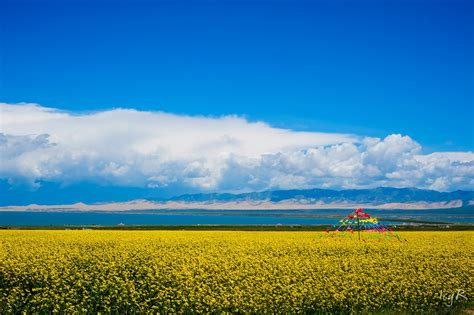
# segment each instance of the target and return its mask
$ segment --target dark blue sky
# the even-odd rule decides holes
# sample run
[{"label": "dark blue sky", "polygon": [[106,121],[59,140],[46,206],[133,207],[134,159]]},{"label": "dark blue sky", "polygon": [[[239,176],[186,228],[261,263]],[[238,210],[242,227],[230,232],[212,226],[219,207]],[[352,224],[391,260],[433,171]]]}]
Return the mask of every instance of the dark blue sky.
[{"label": "dark blue sky", "polygon": [[12,1],[0,0],[1,41],[0,102],[34,102],[45,106],[77,111],[84,111],[123,107],[197,115],[239,114],[254,120],[264,120],[275,126],[302,130],[344,132],[383,137],[391,133],[402,133],[410,136],[423,145],[426,151],[439,150],[473,150],[473,1],[220,1]]}]

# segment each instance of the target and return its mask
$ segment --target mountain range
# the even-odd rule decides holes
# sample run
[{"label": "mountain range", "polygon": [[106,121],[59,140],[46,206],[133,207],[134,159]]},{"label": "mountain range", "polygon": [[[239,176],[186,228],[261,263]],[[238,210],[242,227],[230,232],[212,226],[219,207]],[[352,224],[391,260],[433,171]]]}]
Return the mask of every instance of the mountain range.
[{"label": "mountain range", "polygon": [[369,208],[392,209],[424,209],[474,207],[474,191],[466,191],[442,192],[412,188],[400,188],[381,187],[373,189],[331,190],[325,189],[290,190],[280,190],[234,194],[228,193],[209,193],[187,194],[165,199],[156,199],[150,198],[125,201],[121,200],[87,203],[78,202],[69,204],[59,204],[39,205],[35,204],[23,205],[11,205],[0,207],[0,210],[9,211],[41,210],[64,211],[70,210],[89,211],[116,211],[166,209],[199,209],[222,210],[241,210],[245,209],[252,210],[279,209],[321,209],[362,207]]},{"label": "mountain range", "polygon": [[241,201],[263,201],[280,202],[286,200],[311,201],[315,201],[327,203],[341,202],[381,204],[386,203],[425,202],[447,202],[461,200],[464,206],[474,199],[474,191],[468,191],[440,192],[432,190],[425,190],[413,188],[400,188],[380,187],[373,189],[330,190],[326,189],[288,190],[280,190],[235,194],[225,193],[189,194],[179,196],[168,199],[172,201],[191,202],[203,202],[216,201],[220,202]]}]

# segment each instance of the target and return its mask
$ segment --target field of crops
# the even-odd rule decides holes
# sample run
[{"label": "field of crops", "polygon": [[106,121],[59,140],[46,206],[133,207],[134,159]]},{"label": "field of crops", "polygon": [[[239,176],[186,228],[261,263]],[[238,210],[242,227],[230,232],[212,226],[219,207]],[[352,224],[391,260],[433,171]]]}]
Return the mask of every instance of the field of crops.
[{"label": "field of crops", "polygon": [[87,312],[96,311],[122,313],[129,312],[303,312],[416,311],[428,311],[458,309],[473,304],[474,232],[401,232],[403,240],[367,239],[358,243],[357,238],[329,238],[322,232],[175,231],[5,231],[0,231],[0,313],[23,312]]}]

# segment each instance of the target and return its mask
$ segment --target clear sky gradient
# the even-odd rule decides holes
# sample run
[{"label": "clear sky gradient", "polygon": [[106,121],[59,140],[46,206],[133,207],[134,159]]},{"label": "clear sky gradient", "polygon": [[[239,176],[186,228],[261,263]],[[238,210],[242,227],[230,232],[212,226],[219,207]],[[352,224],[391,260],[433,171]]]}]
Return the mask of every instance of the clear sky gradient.
[{"label": "clear sky gradient", "polygon": [[45,106],[74,111],[91,111],[121,107],[194,115],[217,116],[232,114],[245,115],[250,121],[263,120],[274,126],[297,130],[351,133],[382,137],[395,132],[408,135],[423,145],[424,152],[439,151],[473,150],[473,2],[469,0],[429,1],[102,1],[46,1],[0,0],[1,45],[0,50],[0,101],[9,103],[32,102]]}]

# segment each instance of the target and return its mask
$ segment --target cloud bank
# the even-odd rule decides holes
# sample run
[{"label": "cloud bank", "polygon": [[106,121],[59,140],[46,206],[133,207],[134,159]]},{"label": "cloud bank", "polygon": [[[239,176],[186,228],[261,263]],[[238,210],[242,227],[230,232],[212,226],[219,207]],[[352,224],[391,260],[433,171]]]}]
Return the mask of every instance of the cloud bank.
[{"label": "cloud bank", "polygon": [[393,134],[382,139],[335,133],[301,132],[276,128],[262,122],[251,122],[239,116],[209,117],[192,117],[159,112],[147,112],[128,109],[117,109],[84,114],[70,113],[33,104],[8,104],[0,103],[0,179],[7,180],[10,184],[37,187],[43,181],[58,182],[65,186],[85,181],[106,185],[157,188],[175,186],[204,191],[238,191],[301,188],[368,188],[381,186],[426,188],[444,191],[474,188],[474,152],[438,152],[422,155],[422,147],[408,136]]}]

